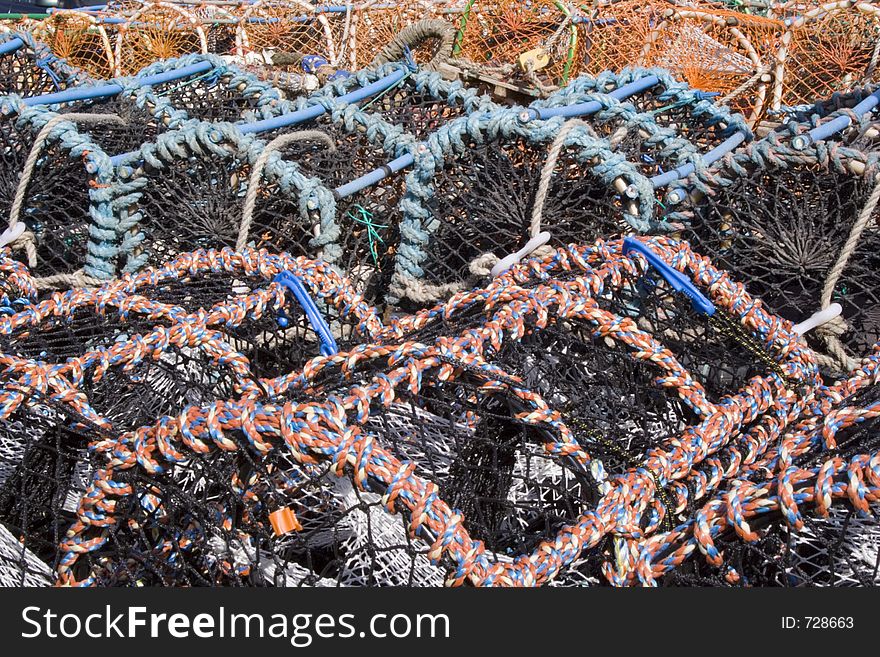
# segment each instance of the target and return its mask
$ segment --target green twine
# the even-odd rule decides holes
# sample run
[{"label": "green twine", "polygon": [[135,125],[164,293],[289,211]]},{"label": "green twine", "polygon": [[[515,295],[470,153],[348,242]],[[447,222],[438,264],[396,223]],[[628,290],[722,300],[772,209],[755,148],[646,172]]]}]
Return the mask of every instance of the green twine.
[{"label": "green twine", "polygon": [[378,100],[387,94],[400,86],[412,75],[413,71],[408,70],[400,80],[385,89],[380,93],[373,97],[370,101],[363,105],[361,105],[361,110],[365,110]]},{"label": "green twine", "polygon": [[390,226],[373,223],[373,214],[359,204],[355,204],[354,207],[357,211],[359,216],[355,216],[350,211],[346,214],[349,218],[358,223],[366,226],[370,250],[374,263],[378,268],[378,258],[377,243],[385,244],[381,237],[376,229],[385,229]]},{"label": "green twine", "polygon": [[463,12],[458,31],[457,31],[452,52],[452,57],[458,56],[461,52],[465,32],[475,0],[468,0]]},{"label": "green twine", "polygon": [[692,104],[697,101],[694,98],[689,100],[681,100],[671,104],[659,108],[648,112],[652,115],[655,115],[659,113],[687,105]]}]

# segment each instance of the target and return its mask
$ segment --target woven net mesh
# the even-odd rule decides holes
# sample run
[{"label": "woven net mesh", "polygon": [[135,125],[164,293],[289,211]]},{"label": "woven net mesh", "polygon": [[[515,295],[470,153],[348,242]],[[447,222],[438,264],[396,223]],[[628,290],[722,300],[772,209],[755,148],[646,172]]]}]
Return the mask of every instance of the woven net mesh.
[{"label": "woven net mesh", "polygon": [[34,34],[57,54],[71,64],[80,68],[96,79],[104,79],[112,77],[115,71],[115,65],[113,49],[106,31],[94,18],[82,12],[72,12],[54,13],[41,22]]},{"label": "woven net mesh", "polygon": [[[427,0],[406,0],[390,5],[379,0],[371,0],[357,7],[353,23],[354,62],[356,66],[361,67],[368,65],[376,55],[377,47],[390,43],[401,30],[421,20],[437,17],[435,11],[438,4]],[[411,49],[413,58],[420,65],[427,63],[433,57],[436,39],[432,39]]]},{"label": "woven net mesh", "polygon": [[[252,76],[234,67],[230,67],[212,58],[213,68],[207,72],[150,86],[151,93],[175,109],[183,111],[188,118],[210,121],[224,121],[235,122],[263,118],[280,113],[283,108],[278,91],[270,86],[260,83]],[[156,67],[148,67],[142,71],[139,77],[159,73],[167,69],[168,61],[163,61]],[[182,67],[189,59],[185,58],[178,61]]]},{"label": "woven net mesh", "polygon": [[115,51],[117,74],[124,75],[133,75],[154,62],[187,54],[205,52],[204,33],[198,22],[186,12],[174,7],[156,4],[144,7],[133,13],[120,28],[116,38]]},{"label": "woven net mesh", "polygon": [[313,6],[301,0],[291,2],[261,1],[255,3],[245,10],[238,25],[236,34],[237,52],[240,56],[250,52],[262,57],[264,51],[306,55],[315,54],[334,59],[336,48],[327,16],[315,10]]},{"label": "woven net mesh", "polygon": [[[822,479],[830,461],[813,439],[824,415],[806,417],[781,444],[776,442],[789,390],[811,383],[810,358],[778,320],[755,309],[751,299],[704,261],[669,239],[647,242],[712,299],[721,314],[707,320],[638,257],[622,258],[617,245],[563,250],[533,267],[516,268],[495,285],[382,327],[377,314],[323,264],[255,253],[199,252],[93,292],[78,291],[54,298],[2,325],[4,361],[13,374],[0,398],[4,415],[0,505],[6,534],[0,535],[3,578],[11,582],[123,585],[411,585],[529,583],[522,556],[538,560],[579,526],[586,531],[574,550],[553,557],[557,586],[630,583],[646,576],[640,555],[661,584],[851,585],[871,583],[877,566],[875,526],[839,505],[826,509],[829,516],[787,531],[779,513],[751,522],[756,536],[743,540],[719,524],[708,546],[708,563],[691,551],[678,561],[657,559],[685,536],[699,508],[708,513],[743,492],[747,518],[754,514],[747,494],[786,458],[778,445],[789,445],[793,466]],[[837,475],[876,447],[873,369],[854,380],[864,390],[834,403]],[[316,299],[342,355],[321,357],[311,321],[273,277],[284,269],[295,274]],[[763,439],[748,462],[725,453],[750,436]],[[736,416],[769,393],[782,407]],[[616,533],[590,532],[596,515],[622,523]],[[661,481],[657,464],[689,462],[673,480]],[[651,490],[651,502],[615,497],[621,491]],[[707,419],[721,412],[733,423],[723,429]],[[34,378],[50,365],[54,380]]]},{"label": "woven net mesh", "polygon": [[[97,178],[85,170],[81,158],[62,142],[62,133],[47,139],[39,151],[39,157],[26,184],[17,220],[25,224],[36,249],[36,261],[30,263],[32,275],[39,277],[75,271],[85,263],[89,233],[90,183]],[[38,126],[23,118],[0,122],[6,145],[0,156],[0,165],[4,174],[0,183],[0,207],[6,216],[10,214],[21,183],[20,177],[39,131]]]},{"label": "woven net mesh", "polygon": [[27,45],[12,52],[0,55],[0,94],[18,94],[25,97],[58,91],[66,88],[74,82],[74,72],[68,67],[60,67],[56,65],[57,59],[49,53],[36,52]]},{"label": "woven net mesh", "polygon": [[[847,170],[846,162],[840,167],[819,166],[808,158],[803,162],[781,161],[779,166],[750,167],[731,176],[732,185],[719,187],[704,197],[694,209],[692,223],[687,235],[695,249],[705,254],[739,280],[747,281],[750,289],[777,313],[795,322],[803,321],[820,309],[829,278],[875,186],[871,176],[856,175]],[[830,301],[842,304],[845,324],[839,337],[849,352],[857,357],[868,352],[880,336],[875,309],[877,301],[876,276],[878,237],[871,218],[867,231],[862,232],[833,288]],[[808,335],[808,340],[818,348],[823,345],[820,335]]]},{"label": "woven net mesh", "polygon": [[[422,266],[425,283],[438,286],[452,285],[460,289],[475,281],[472,265],[480,256],[489,253],[501,258],[518,250],[531,237],[530,228],[535,197],[546,160],[547,144],[533,143],[527,137],[477,143],[473,142],[436,172],[432,181],[434,192],[426,204],[430,217],[424,224],[434,227]],[[541,225],[551,231],[555,244],[565,244],[622,230],[624,226],[620,202],[616,193],[602,181],[584,172],[577,147],[570,147],[561,153],[554,170],[543,213],[547,220]]]},{"label": "woven net mesh", "polygon": [[661,66],[692,87],[703,91],[720,93],[731,107],[753,119],[758,119],[769,104],[771,92],[768,82],[774,64],[773,57],[780,47],[784,26],[779,20],[744,15],[738,12],[715,9],[706,13],[689,11],[682,9],[666,19],[652,34],[652,41],[640,61],[642,65]]},{"label": "woven net mesh", "polygon": [[618,2],[604,3],[595,8],[589,16],[589,20],[579,27],[586,52],[583,71],[595,75],[607,70],[618,72],[626,67],[636,65],[643,56],[643,51],[648,43],[654,26],[662,23],[664,12],[671,6],[664,2],[654,2],[647,4],[638,0],[625,0]]},{"label": "woven net mesh", "polygon": [[790,40],[785,50],[784,74],[778,79],[776,93],[783,105],[795,105],[812,102],[818,97],[826,97],[835,92],[849,90],[862,85],[873,77],[877,56],[877,45],[880,41],[880,23],[875,12],[864,11],[859,7],[843,7],[826,10],[816,8],[804,18],[795,22],[790,31]]},{"label": "woven net mesh", "polygon": [[[540,0],[528,3],[505,0],[487,2],[477,1],[468,2],[461,21],[460,36],[456,43],[455,54],[480,66],[489,73],[500,73],[506,76],[515,75],[517,71],[531,81],[552,85],[562,84],[573,74],[577,74],[577,32],[565,18],[566,14],[561,4],[552,0]],[[538,49],[549,59],[545,64],[519,65],[520,56]]]}]

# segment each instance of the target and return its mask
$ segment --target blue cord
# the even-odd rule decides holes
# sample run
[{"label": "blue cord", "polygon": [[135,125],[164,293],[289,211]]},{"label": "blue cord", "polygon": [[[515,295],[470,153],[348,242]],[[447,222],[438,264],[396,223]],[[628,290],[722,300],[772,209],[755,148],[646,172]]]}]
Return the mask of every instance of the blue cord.
[{"label": "blue cord", "polygon": [[626,237],[623,243],[623,254],[625,255],[632,251],[640,252],[646,259],[663,277],[673,289],[688,296],[691,300],[694,310],[707,316],[713,316],[716,310],[715,305],[695,287],[692,281],[666,263],[662,258],[643,243],[633,237]]},{"label": "blue cord", "polygon": [[[339,350],[328,325],[302,283],[298,277],[289,271],[284,271],[275,276],[274,281],[292,292],[295,298],[305,313],[313,329],[323,344],[320,350],[322,355],[329,356],[336,354]],[[282,311],[278,318],[278,325],[285,329],[289,324],[289,319]]]}]

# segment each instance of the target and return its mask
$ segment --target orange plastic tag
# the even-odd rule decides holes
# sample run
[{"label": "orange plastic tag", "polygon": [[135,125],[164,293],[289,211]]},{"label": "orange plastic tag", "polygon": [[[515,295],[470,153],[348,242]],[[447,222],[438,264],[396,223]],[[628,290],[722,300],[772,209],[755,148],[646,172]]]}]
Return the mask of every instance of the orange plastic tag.
[{"label": "orange plastic tag", "polygon": [[288,507],[284,507],[269,514],[269,519],[276,536],[281,536],[294,531],[301,531],[302,527],[296,517],[295,513]]}]

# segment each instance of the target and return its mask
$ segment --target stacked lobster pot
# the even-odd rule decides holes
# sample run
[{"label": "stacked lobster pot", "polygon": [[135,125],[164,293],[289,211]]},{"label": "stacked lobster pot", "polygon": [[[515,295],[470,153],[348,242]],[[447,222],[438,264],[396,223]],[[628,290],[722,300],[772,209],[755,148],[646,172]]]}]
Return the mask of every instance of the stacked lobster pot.
[{"label": "stacked lobster pot", "polygon": [[[593,585],[840,585],[877,583],[878,538],[871,514],[880,496],[880,446],[877,427],[880,341],[876,319],[877,128],[870,114],[880,98],[870,89],[788,112],[756,137],[741,116],[661,69],[640,68],[573,78],[566,87],[525,107],[510,105],[417,66],[413,57],[338,76],[310,95],[292,98],[216,56],[197,54],[155,63],[132,77],[44,88],[10,85],[0,103],[5,135],[2,206],[10,219],[0,243],[0,583],[22,585],[474,586]],[[0,57],[25,49],[12,68],[22,72],[40,45],[23,42]]]},{"label": "stacked lobster pot", "polygon": [[[577,578],[625,583],[637,577],[640,551],[650,539],[681,525],[746,462],[719,466],[716,455],[747,439],[757,459],[772,450],[777,438],[812,401],[821,384],[813,354],[784,321],[768,314],[744,290],[679,241],[633,239],[565,249],[514,268],[487,287],[458,294],[446,303],[388,324],[324,263],[256,252],[200,251],[91,291],[70,291],[2,321],[7,383],[2,397],[5,453],[12,453],[0,502],[5,524],[16,531],[21,579],[51,572],[66,584],[413,584],[531,585]],[[51,481],[39,476],[47,458],[56,464]]]}]

